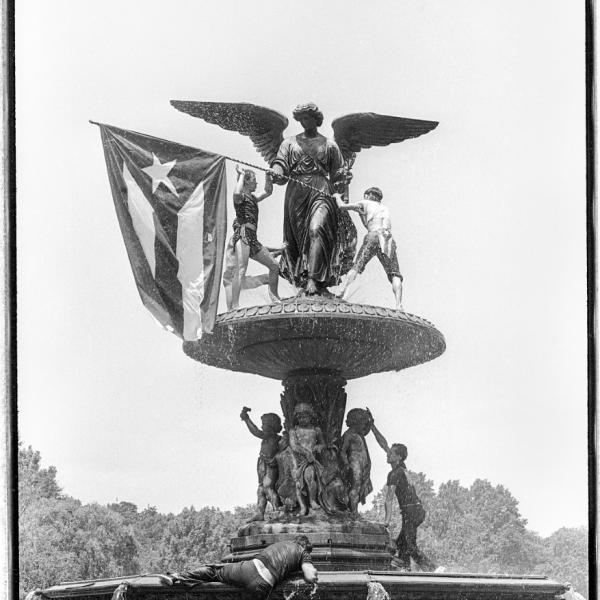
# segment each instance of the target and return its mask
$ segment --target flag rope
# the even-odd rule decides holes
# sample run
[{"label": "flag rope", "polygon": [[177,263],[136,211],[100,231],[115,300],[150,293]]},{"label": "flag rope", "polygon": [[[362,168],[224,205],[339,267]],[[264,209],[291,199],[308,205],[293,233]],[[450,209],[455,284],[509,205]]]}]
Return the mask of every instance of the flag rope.
[{"label": "flag rope", "polygon": [[[335,199],[332,195],[326,193],[319,189],[312,186],[292,177],[282,174],[279,176],[290,182],[293,182],[312,190],[328,198]],[[231,157],[224,155],[220,155],[224,158],[230,161],[234,162],[257,169],[267,173],[273,174],[272,170],[250,163]]]}]

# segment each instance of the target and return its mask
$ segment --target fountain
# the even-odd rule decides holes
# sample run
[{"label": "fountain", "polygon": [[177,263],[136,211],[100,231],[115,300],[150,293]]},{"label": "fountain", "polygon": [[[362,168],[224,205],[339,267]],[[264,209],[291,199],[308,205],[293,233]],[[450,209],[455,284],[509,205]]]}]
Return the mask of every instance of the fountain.
[{"label": "fountain", "polygon": [[[322,203],[316,213],[341,220],[336,224],[304,220],[302,210],[286,212],[285,232],[304,232],[305,253],[288,247],[281,262],[281,272],[301,290],[298,295],[277,303],[229,310],[217,317],[211,334],[183,342],[184,354],[200,363],[231,371],[248,373],[282,381],[281,408],[284,419],[284,434],[275,451],[279,476],[269,499],[279,510],[269,514],[259,509],[258,517],[241,527],[231,542],[231,552],[221,560],[231,563],[251,559],[267,545],[306,534],[313,547],[312,557],[319,572],[318,586],[310,585],[295,574],[274,588],[272,600],[329,599],[359,600],[422,599],[531,600],[554,597],[566,591],[565,586],[541,576],[463,574],[399,571],[392,562],[393,547],[385,525],[368,521],[356,511],[357,497],[363,500],[370,490],[370,480],[358,494],[342,458],[343,426],[346,409],[345,383],[350,379],[409,368],[438,358],[446,348],[444,337],[428,320],[399,310],[353,303],[335,297],[325,288],[351,268],[357,233],[344,210],[337,210],[321,186],[330,184],[320,170],[301,180],[289,178],[285,204],[298,207],[303,202]],[[112,579],[65,583],[31,594],[50,599],[179,600],[203,599],[234,600],[251,597],[244,591],[221,583],[175,584],[158,575],[142,575]],[[270,165],[279,166],[280,184],[290,174],[285,171],[285,143],[281,135],[288,119],[270,110],[248,104],[173,102],[175,108],[250,136]],[[344,155],[346,176],[358,151],[373,145],[383,146],[425,133],[436,127],[435,122],[359,113],[334,120],[335,139]],[[304,414],[303,432],[312,427],[319,440],[310,478],[289,466],[294,450],[295,429]],[[307,138],[317,139],[316,120],[302,121]],[[376,250],[392,284],[401,277]],[[313,104],[301,106],[298,113],[320,114]],[[365,448],[362,470],[368,474],[371,463]],[[373,422],[365,419],[365,429],[356,434],[365,436]],[[163,156],[159,167],[164,170],[171,157]],[[122,181],[116,180],[114,193],[122,193]],[[310,484],[318,478],[318,498]],[[116,156],[107,158],[109,168],[120,158]],[[316,238],[321,245],[316,253],[311,248]],[[139,254],[134,266],[139,269],[144,259]],[[314,236],[315,222],[321,228],[319,236]],[[161,299],[156,294],[152,299],[154,308]],[[358,420],[369,414],[359,409]],[[107,138],[105,147],[118,142]],[[397,285],[393,289],[399,304]],[[331,246],[331,254],[322,250]]]}]

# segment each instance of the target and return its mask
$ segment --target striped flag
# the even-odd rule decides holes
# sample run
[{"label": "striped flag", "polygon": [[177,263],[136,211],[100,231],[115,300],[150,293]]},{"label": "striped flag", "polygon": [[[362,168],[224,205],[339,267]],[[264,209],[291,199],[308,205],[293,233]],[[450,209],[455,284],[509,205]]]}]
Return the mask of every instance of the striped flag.
[{"label": "striped flag", "polygon": [[211,333],[216,316],[226,234],[226,196],[225,157],[142,134],[99,124],[112,193],[119,223],[134,276],[142,302],[162,325],[185,340],[197,340],[203,332]]}]

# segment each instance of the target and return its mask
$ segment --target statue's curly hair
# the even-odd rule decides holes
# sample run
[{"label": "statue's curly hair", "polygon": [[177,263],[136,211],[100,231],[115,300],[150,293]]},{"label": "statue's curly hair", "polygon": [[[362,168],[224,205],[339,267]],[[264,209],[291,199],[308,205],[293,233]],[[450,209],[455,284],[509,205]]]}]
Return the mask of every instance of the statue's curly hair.
[{"label": "statue's curly hair", "polygon": [[363,409],[359,408],[355,408],[350,410],[347,414],[346,419],[346,425],[349,427],[358,427],[364,422],[370,420],[368,413]]},{"label": "statue's curly hair", "polygon": [[295,107],[293,111],[293,115],[294,119],[298,121],[299,115],[304,114],[308,114],[314,117],[316,122],[317,126],[321,126],[324,118],[322,113],[319,109],[316,104],[312,102],[309,102],[304,104],[300,104]]},{"label": "statue's curly hair", "polygon": [[282,429],[281,418],[275,413],[267,413],[262,415],[261,419],[262,421],[270,424],[275,433],[279,433]]}]

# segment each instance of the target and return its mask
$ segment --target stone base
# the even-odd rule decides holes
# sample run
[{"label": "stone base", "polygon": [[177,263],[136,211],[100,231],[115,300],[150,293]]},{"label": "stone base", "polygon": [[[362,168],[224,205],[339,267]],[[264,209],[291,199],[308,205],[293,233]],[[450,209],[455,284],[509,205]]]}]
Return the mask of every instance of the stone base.
[{"label": "stone base", "polygon": [[224,562],[235,562],[252,558],[266,546],[279,541],[292,540],[298,535],[306,535],[313,545],[312,558],[317,569],[334,571],[364,569],[391,570],[391,546],[389,534],[384,525],[368,521],[360,517],[352,518],[345,514],[343,518],[331,517],[321,514],[298,517],[282,520],[265,521],[249,523],[238,530],[238,537],[232,538],[231,543],[232,552],[224,558]]}]

